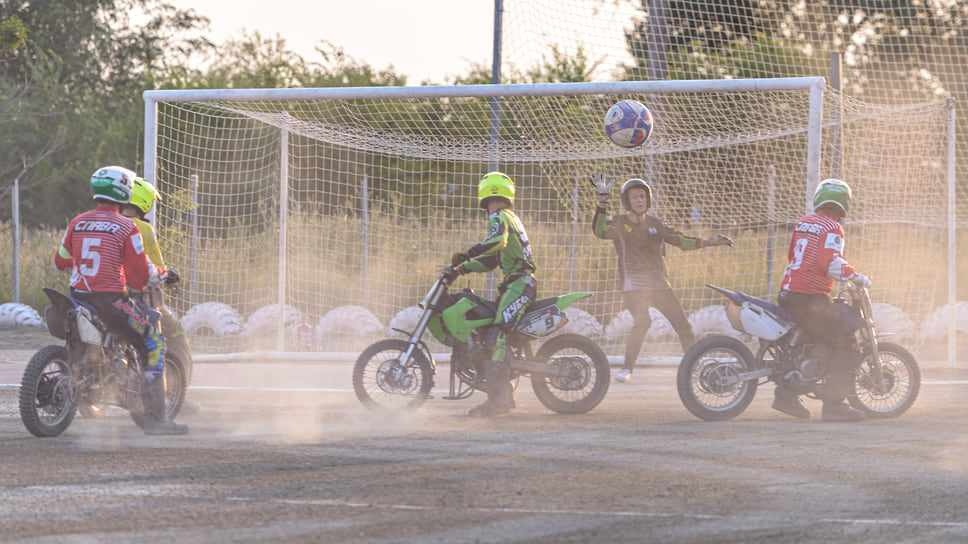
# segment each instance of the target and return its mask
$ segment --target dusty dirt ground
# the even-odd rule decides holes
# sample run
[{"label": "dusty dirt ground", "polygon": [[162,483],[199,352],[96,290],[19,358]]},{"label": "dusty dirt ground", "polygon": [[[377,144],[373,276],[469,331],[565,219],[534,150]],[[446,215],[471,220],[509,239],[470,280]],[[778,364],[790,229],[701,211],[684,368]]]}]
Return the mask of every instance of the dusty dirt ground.
[{"label": "dusty dirt ground", "polygon": [[[200,404],[199,413],[181,419],[192,427],[188,436],[146,438],[120,410],[101,420],[77,419],[61,437],[40,440],[27,433],[19,419],[16,387],[29,354],[49,342],[41,335],[0,333],[0,399],[0,542],[334,542],[363,543],[439,542],[454,543],[527,542],[569,543],[632,542],[968,542],[968,395],[968,371],[926,367],[920,398],[900,419],[838,424],[796,420],[770,410],[771,388],[762,388],[750,409],[732,422],[708,423],[695,419],[681,406],[675,391],[673,365],[640,366],[630,384],[613,383],[602,405],[586,415],[562,416],[544,410],[525,383],[518,393],[518,409],[510,415],[481,421],[464,417],[465,411],[484,398],[479,394],[465,401],[442,401],[448,368],[440,366],[436,397],[415,413],[379,417],[358,405],[350,387],[350,363],[294,364],[198,364],[190,396]],[[807,401],[807,407],[819,415],[819,402]]]}]

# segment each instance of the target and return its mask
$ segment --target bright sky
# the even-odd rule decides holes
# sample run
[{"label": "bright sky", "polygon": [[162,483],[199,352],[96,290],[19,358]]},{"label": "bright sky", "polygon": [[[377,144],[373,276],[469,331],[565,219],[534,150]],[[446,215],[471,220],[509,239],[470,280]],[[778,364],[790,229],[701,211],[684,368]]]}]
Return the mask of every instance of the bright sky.
[{"label": "bright sky", "polygon": [[347,55],[378,70],[393,66],[396,72],[407,76],[409,85],[417,85],[427,78],[438,84],[467,73],[472,64],[491,65],[493,42],[494,0],[488,0],[240,0],[166,0],[180,9],[190,8],[211,20],[210,39],[218,45],[228,38],[241,38],[243,29],[249,32],[258,31],[265,39],[281,35],[286,41],[287,48],[310,60],[319,59],[314,47],[321,39],[343,48]]}]

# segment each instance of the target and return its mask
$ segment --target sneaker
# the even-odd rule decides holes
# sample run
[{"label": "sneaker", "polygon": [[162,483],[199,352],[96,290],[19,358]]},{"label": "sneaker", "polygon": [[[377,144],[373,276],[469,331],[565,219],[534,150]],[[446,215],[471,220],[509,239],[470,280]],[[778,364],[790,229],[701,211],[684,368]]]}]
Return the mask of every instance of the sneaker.
[{"label": "sneaker", "polygon": [[810,412],[802,403],[799,398],[795,396],[777,395],[774,399],[771,407],[776,410],[796,418],[806,419],[810,419]]},{"label": "sneaker", "polygon": [[864,420],[865,416],[864,412],[852,408],[845,403],[840,403],[831,406],[823,405],[821,420],[827,422],[851,422]]},{"label": "sneaker", "polygon": [[630,381],[630,379],[632,372],[630,369],[624,368],[615,376],[615,381],[622,383],[626,383]]}]

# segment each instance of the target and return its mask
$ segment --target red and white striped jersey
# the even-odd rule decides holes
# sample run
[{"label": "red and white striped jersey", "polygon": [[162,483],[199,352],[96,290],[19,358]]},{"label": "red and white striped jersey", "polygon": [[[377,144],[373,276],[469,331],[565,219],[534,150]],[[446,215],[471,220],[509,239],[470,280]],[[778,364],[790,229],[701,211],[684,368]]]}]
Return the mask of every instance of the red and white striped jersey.
[{"label": "red and white striped jersey", "polygon": [[802,218],[796,223],[788,252],[788,264],[784,272],[780,289],[793,292],[812,294],[829,294],[836,280],[844,281],[854,275],[855,271],[843,258],[844,242],[844,234],[840,223],[832,216],[823,211]]},{"label": "red and white striped jersey", "polygon": [[75,217],[68,226],[54,261],[58,270],[71,272],[71,287],[82,291],[124,293],[127,285],[142,291],[147,285],[149,277],[160,273],[148,260],[144,252],[139,230],[129,218],[123,216],[110,207],[100,207]]}]

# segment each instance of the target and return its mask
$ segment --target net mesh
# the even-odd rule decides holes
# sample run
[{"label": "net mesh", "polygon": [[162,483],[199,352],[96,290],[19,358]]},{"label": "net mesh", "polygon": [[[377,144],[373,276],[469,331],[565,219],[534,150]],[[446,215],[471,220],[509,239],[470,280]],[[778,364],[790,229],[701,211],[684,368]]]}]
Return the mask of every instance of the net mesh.
[{"label": "net mesh", "polygon": [[[590,223],[598,197],[588,180],[597,172],[621,182],[630,177],[646,178],[655,192],[653,213],[687,234],[704,237],[726,234],[736,245],[689,252],[667,249],[671,282],[698,334],[718,331],[720,298],[703,284],[717,284],[771,299],[782,273],[792,224],[805,212],[809,92],[786,91],[584,95],[371,99],[180,102],[159,103],[156,178],[164,197],[158,209],[160,235],[170,266],[190,271],[186,288],[175,295],[172,305],[185,315],[203,303],[219,302],[233,309],[236,316],[193,316],[199,325],[215,319],[237,319],[237,328],[195,346],[220,350],[265,348],[259,338],[274,331],[282,270],[289,333],[304,315],[316,329],[314,350],[356,350],[393,326],[402,326],[453,251],[464,250],[485,237],[486,218],[477,203],[476,182],[492,168],[508,173],[517,185],[515,207],[527,227],[538,267],[539,297],[586,290],[596,294],[575,305],[573,325],[598,340],[612,354],[620,354],[629,322],[623,314],[613,247],[593,236]],[[850,153],[838,160],[858,197],[847,224],[849,261],[875,279],[874,299],[897,306],[918,323],[937,305],[944,269],[946,214],[946,102],[931,102],[891,109],[824,91],[823,172],[834,159],[834,130]],[[657,122],[649,142],[631,151],[606,140],[601,120],[611,103],[630,97],[647,104]],[[658,319],[650,334],[650,354],[679,353],[676,335]],[[459,283],[493,298],[494,277],[463,277]],[[494,111],[500,114],[499,138],[491,138]],[[621,211],[616,188],[609,210]]]}]

